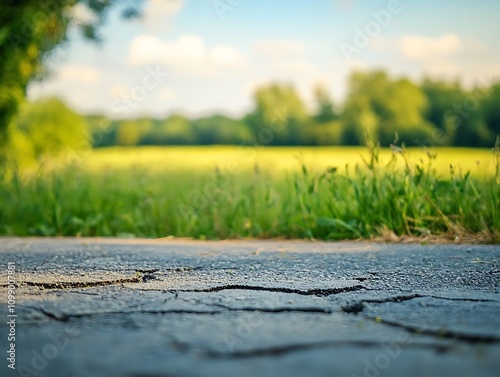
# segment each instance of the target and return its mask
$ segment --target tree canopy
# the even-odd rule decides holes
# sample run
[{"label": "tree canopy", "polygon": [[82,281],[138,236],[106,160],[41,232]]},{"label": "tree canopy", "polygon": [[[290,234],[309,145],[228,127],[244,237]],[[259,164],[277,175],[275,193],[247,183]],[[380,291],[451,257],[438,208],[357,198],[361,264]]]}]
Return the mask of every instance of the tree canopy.
[{"label": "tree canopy", "polygon": [[[106,19],[107,12],[111,5],[118,2],[111,0],[52,0],[48,1],[30,0],[3,0],[0,5],[0,71],[0,151],[7,140],[9,126],[24,100],[28,83],[34,79],[43,76],[46,70],[46,63],[54,49],[68,40],[68,31],[73,27],[81,31],[82,35],[89,40],[99,41],[100,37],[98,33],[99,28]],[[131,17],[138,14],[138,9],[130,1],[125,7],[123,13],[124,17]],[[77,17],[75,11],[79,9],[85,11],[87,17]]]},{"label": "tree canopy", "polygon": [[11,132],[11,141],[9,147],[11,154],[16,157],[15,163],[22,166],[28,166],[47,159],[55,160],[60,157],[65,157],[69,159],[75,158],[76,153],[84,154],[91,147],[87,124],[84,118],[69,108],[60,100],[53,98],[49,98],[25,104],[21,107],[16,127]]}]

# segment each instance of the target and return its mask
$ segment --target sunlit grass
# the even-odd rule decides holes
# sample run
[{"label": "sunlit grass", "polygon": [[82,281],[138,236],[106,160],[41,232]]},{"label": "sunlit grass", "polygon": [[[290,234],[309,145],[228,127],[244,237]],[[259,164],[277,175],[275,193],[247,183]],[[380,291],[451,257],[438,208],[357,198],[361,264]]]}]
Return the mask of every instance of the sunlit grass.
[{"label": "sunlit grass", "polygon": [[55,171],[40,170],[35,174],[5,176],[0,187],[0,235],[128,236],[163,237],[168,235],[213,239],[251,237],[270,237],[336,239],[370,238],[382,235],[423,237],[436,235],[450,238],[477,235],[490,242],[497,240],[500,230],[500,213],[499,156],[488,150],[445,148],[430,151],[347,147],[325,148],[272,148],[198,147],[144,148],[115,148],[96,150],[66,169]]}]

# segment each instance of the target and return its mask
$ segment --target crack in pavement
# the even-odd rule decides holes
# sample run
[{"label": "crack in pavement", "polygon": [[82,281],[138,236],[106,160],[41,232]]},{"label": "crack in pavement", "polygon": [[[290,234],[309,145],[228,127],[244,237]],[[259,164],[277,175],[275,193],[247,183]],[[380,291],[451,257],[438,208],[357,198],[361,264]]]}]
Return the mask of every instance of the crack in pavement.
[{"label": "crack in pavement", "polygon": [[324,289],[318,288],[306,290],[278,287],[265,287],[235,284],[233,285],[227,285],[201,289],[186,289],[172,290],[173,293],[174,291],[181,292],[205,293],[217,292],[225,290],[245,290],[262,291],[286,293],[304,295],[311,295],[323,297],[336,294],[361,290],[369,290],[365,287],[360,285],[340,288],[328,288]]},{"label": "crack in pavement", "polygon": [[252,307],[242,308],[232,308],[214,304],[216,305],[205,305],[208,306],[218,306],[226,310],[219,310],[167,309],[150,310],[112,311],[103,312],[63,314],[57,314],[43,308],[28,306],[24,306],[24,307],[39,311],[50,318],[61,322],[65,322],[72,318],[80,318],[100,316],[111,315],[150,314],[156,315],[159,314],[195,314],[210,315],[223,314],[228,311],[247,311],[252,312],[257,311],[265,313],[284,313],[289,312],[306,313],[329,314],[333,313],[330,309],[326,308],[301,307],[295,308],[256,308]]},{"label": "crack in pavement", "polygon": [[[163,314],[189,314],[212,315],[221,314],[228,311],[245,311],[269,313],[307,313],[330,314],[334,311],[330,308],[312,307],[279,307],[275,308],[241,307],[236,308],[216,303],[205,303],[195,300],[196,304],[208,307],[218,307],[225,310],[166,309],[150,310],[113,311],[89,313],[57,314],[43,308],[35,307],[30,307],[31,309],[38,310],[48,317],[58,321],[65,322],[72,318],[77,318],[112,315],[150,314],[154,315]],[[165,293],[174,293],[178,299],[178,292],[189,292],[202,293],[217,292],[225,290],[246,290],[276,292],[315,296],[326,296],[365,289],[366,287],[359,285],[349,287],[303,290],[278,287],[266,287],[235,284],[231,285],[219,286],[202,289],[178,290],[164,290]],[[473,343],[481,342],[486,343],[500,342],[500,337],[492,335],[470,334],[441,329],[433,330],[375,317],[364,315],[365,318],[390,326],[400,328],[412,333],[458,340]],[[340,307],[343,312],[356,315],[362,312],[365,308],[365,304],[399,303],[417,298],[431,298],[458,301],[487,302],[496,302],[495,300],[464,298],[450,298],[431,295],[409,294],[377,299],[365,299]],[[146,281],[143,275],[130,278],[118,279],[110,281],[54,283],[44,283],[24,282],[29,285],[36,285],[51,288],[77,288],[127,283],[137,283]],[[276,350],[270,352],[274,353],[288,352],[289,347],[285,347],[284,351]],[[301,345],[297,348],[301,349],[305,346]],[[297,347],[292,345],[292,351]]]},{"label": "crack in pavement", "polygon": [[[419,334],[452,339],[473,343],[483,342],[484,343],[493,343],[500,342],[500,337],[493,335],[469,334],[443,329],[436,330],[421,328],[423,327],[409,325],[395,321],[384,319],[378,316],[374,317],[366,315],[364,317],[373,321],[394,327],[401,328],[411,333],[415,333]],[[388,303],[398,303],[411,300],[417,298],[432,298],[457,301],[490,302],[496,302],[495,300],[479,299],[470,299],[450,298],[428,295],[412,294],[410,295],[405,295],[389,297],[384,299],[369,299],[361,300],[351,304],[342,306],[341,309],[343,312],[356,315],[362,312],[365,308],[365,303],[373,303],[377,304]]]},{"label": "crack in pavement", "polygon": [[421,295],[421,297],[425,297],[438,299],[454,301],[476,302],[500,302],[496,300],[487,299],[483,299],[465,298],[458,298],[446,297],[431,295]]},{"label": "crack in pavement", "polygon": [[380,323],[395,327],[401,328],[409,332],[424,335],[428,335],[443,338],[453,339],[467,342],[472,343],[493,343],[500,342],[500,337],[493,335],[469,334],[457,332],[449,330],[441,329],[438,330],[426,329],[416,326],[409,325],[405,324],[395,321],[386,320],[379,317],[373,317],[365,316],[368,318]]},{"label": "crack in pavement", "polygon": [[201,314],[212,315],[222,313],[222,311],[218,310],[196,310],[172,309],[148,310],[126,311],[112,311],[102,312],[84,313],[62,314],[56,314],[47,310],[43,308],[30,307],[31,309],[38,310],[50,318],[61,322],[65,322],[72,318],[80,318],[101,316],[112,315],[117,315],[124,314],[122,315],[137,314],[151,314],[155,315],[160,314]]},{"label": "crack in pavement", "polygon": [[390,303],[397,303],[410,300],[417,298],[431,298],[445,300],[455,301],[476,302],[499,302],[495,300],[485,299],[461,298],[453,298],[437,296],[433,295],[411,294],[412,295],[404,295],[394,296],[382,299],[368,299],[360,300],[356,302],[346,305],[342,306],[342,311],[352,314],[357,314],[363,311],[365,303],[373,303],[377,304]]},{"label": "crack in pavement", "polygon": [[404,295],[394,296],[383,299],[368,299],[360,300],[351,304],[342,306],[341,309],[344,312],[351,314],[357,314],[363,311],[365,307],[364,303],[374,303],[378,304],[387,303],[397,303],[414,299],[415,298],[426,297],[418,294],[412,294],[410,295]]},{"label": "crack in pavement", "polygon": [[240,307],[236,308],[216,303],[209,304],[203,304],[206,305],[218,307],[225,309],[229,311],[250,311],[252,312],[257,311],[269,313],[299,312],[306,313],[329,314],[334,312],[331,308],[309,307],[284,307],[270,308],[248,307]]},{"label": "crack in pavement", "polygon": [[174,298],[188,303],[193,303],[206,306],[213,306],[222,308],[231,311],[258,311],[270,313],[296,312],[311,313],[326,314],[330,314],[334,312],[331,308],[319,307],[278,307],[274,308],[252,307],[234,307],[228,306],[218,303],[206,303],[199,299],[191,299],[180,297],[176,294]]},{"label": "crack in pavement", "polygon": [[136,283],[143,282],[143,276],[138,276],[138,277],[110,280],[101,281],[83,282],[56,282],[52,283],[40,282],[25,281],[21,283],[30,286],[35,286],[40,287],[46,289],[60,289],[83,288],[87,288],[99,286],[104,286],[120,284],[127,283]]},{"label": "crack in pavement", "polygon": [[[322,341],[307,343],[286,345],[273,347],[238,351],[228,353],[205,350],[202,351],[204,355],[210,358],[218,359],[249,358],[267,356],[279,356],[292,353],[313,350],[348,346],[368,348],[380,348],[381,341],[357,340],[335,340],[333,341]],[[401,348],[410,348],[427,350],[432,349],[438,352],[448,352],[452,347],[452,345],[446,344],[432,344],[420,344],[402,345]],[[175,343],[185,352],[192,352],[192,347],[188,344],[176,340]]]}]

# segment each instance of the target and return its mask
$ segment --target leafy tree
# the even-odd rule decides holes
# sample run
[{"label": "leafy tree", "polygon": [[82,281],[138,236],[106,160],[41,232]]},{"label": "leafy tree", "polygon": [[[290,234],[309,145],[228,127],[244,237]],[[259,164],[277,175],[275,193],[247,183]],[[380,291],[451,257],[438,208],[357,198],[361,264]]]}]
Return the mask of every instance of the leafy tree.
[{"label": "leafy tree", "polygon": [[438,131],[434,136],[435,144],[443,144],[459,146],[469,146],[480,147],[493,145],[495,137],[494,132],[490,127],[492,123],[487,114],[492,114],[491,110],[495,108],[494,101],[490,101],[493,88],[482,88],[478,87],[471,90],[466,90],[457,82],[432,81],[427,79],[422,83],[422,88],[426,94],[429,104],[425,117],[437,127]]},{"label": "leafy tree", "polygon": [[[408,145],[419,145],[434,135],[435,127],[425,120],[423,115],[427,105],[427,99],[421,88],[407,79],[399,79],[390,83],[385,105],[385,116],[381,118],[381,123],[379,131],[379,139],[385,145],[389,145],[394,139],[396,132],[401,141]],[[381,108],[384,105],[380,104]]]},{"label": "leafy tree", "polygon": [[[115,1],[111,0],[51,0],[47,1],[31,0],[2,0],[0,8],[0,153],[7,142],[8,134],[8,128],[24,99],[28,83],[34,79],[43,76],[45,69],[45,64],[56,46],[68,41],[68,30],[73,26],[77,27],[87,39],[98,41],[99,37],[97,30],[105,20],[107,11]],[[77,5],[82,7],[91,15],[84,20],[79,20],[73,17],[72,11]],[[124,17],[131,17],[138,14],[137,7],[124,9]]]},{"label": "leafy tree", "polygon": [[446,120],[444,114],[455,105],[463,101],[465,94],[459,82],[450,82],[428,79],[428,78],[423,81],[422,86],[421,86],[428,100],[428,105],[425,114],[426,119],[432,123],[438,128],[445,131],[449,125],[446,124]]},{"label": "leafy tree", "polygon": [[316,112],[313,117],[316,123],[322,124],[326,123],[331,122],[338,119],[338,115],[332,100],[331,100],[330,96],[325,87],[318,85],[314,90],[317,108]]},{"label": "leafy tree", "polygon": [[466,95],[459,82],[449,82],[429,79],[425,79],[422,85],[422,89],[426,95],[428,105],[424,114],[426,120],[434,125],[437,129],[434,138],[430,141],[437,145],[441,144],[446,145],[450,145],[454,143],[458,125],[453,113],[455,107],[464,101]]},{"label": "leafy tree", "polygon": [[326,123],[316,124],[312,125],[310,132],[310,138],[309,143],[312,145],[324,146],[331,145],[341,145],[343,142],[344,132],[344,127],[342,122],[338,121],[332,121]]},{"label": "leafy tree", "polygon": [[349,80],[349,91],[344,108],[344,111],[342,119],[345,125],[344,143],[348,145],[357,145],[365,143],[365,136],[373,140],[378,139],[378,133],[380,125],[380,118],[384,116],[383,111],[384,107],[380,103],[388,91],[389,81],[387,75],[381,71],[376,71],[371,73],[353,72]]},{"label": "leafy tree", "polygon": [[447,111],[445,117],[452,125],[453,133],[452,146],[464,146],[477,147],[492,146],[495,141],[485,121],[483,110],[478,101],[477,102],[477,107],[473,110],[468,110],[465,104],[472,98],[468,92],[463,101],[458,104],[454,108]]},{"label": "leafy tree", "polygon": [[60,157],[69,156],[74,159],[86,152],[91,146],[87,125],[84,118],[77,114],[58,99],[50,98],[23,105],[16,127],[13,131],[11,148],[15,149],[13,153],[16,157],[18,165],[26,165],[43,160]]},{"label": "leafy tree", "polygon": [[289,85],[272,84],[257,89],[254,95],[255,105],[255,110],[244,120],[249,124],[254,134],[256,144],[263,145],[299,145],[303,142],[308,121],[308,114],[305,105],[293,87]]},{"label": "leafy tree", "polygon": [[409,145],[418,144],[432,136],[434,130],[433,126],[424,120],[423,114],[427,105],[427,98],[419,87],[407,79],[391,80],[384,71],[375,71],[370,73],[355,72],[350,78],[350,91],[346,103],[343,117],[346,129],[345,141],[350,144],[362,140],[362,135],[366,135],[373,140],[377,140],[384,145],[390,144],[394,139],[396,134],[399,134],[400,140]]},{"label": "leafy tree", "polygon": [[144,117],[133,120],[137,129],[139,135],[139,139],[137,143],[139,145],[143,145],[144,143],[145,145],[144,140],[147,136],[148,135],[152,133],[154,129],[154,120],[150,118]]},{"label": "leafy tree", "polygon": [[133,121],[129,120],[122,122],[118,125],[116,133],[116,144],[120,146],[134,146],[138,145],[140,138],[140,131],[138,125]]},{"label": "leafy tree", "polygon": [[205,145],[216,144],[239,144],[243,143],[251,138],[251,132],[248,126],[244,122],[227,117],[223,115],[215,115],[208,117],[202,118],[192,121],[192,125],[197,144]]},{"label": "leafy tree", "polygon": [[193,132],[192,125],[187,117],[177,114],[171,116],[163,122],[160,128],[155,135],[155,138],[158,143],[162,145],[185,145],[194,144],[195,136]]},{"label": "leafy tree", "polygon": [[108,119],[102,115],[86,115],[85,119],[88,126],[90,137],[91,137],[92,147],[99,147],[110,146],[115,144],[117,123],[116,121],[112,121]]},{"label": "leafy tree", "polygon": [[[496,83],[489,88],[489,92],[484,102],[483,108],[484,114],[485,123],[487,126],[491,136],[494,138],[500,135],[500,83]],[[492,141],[489,145],[493,145]]]}]

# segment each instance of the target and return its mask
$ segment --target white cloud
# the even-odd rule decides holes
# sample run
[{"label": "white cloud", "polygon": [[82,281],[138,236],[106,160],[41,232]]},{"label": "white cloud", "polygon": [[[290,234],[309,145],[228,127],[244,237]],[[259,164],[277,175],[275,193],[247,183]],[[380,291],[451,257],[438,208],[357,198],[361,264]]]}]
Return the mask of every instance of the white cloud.
[{"label": "white cloud", "polygon": [[276,57],[303,53],[305,50],[305,46],[297,41],[285,40],[268,40],[264,41],[256,42],[253,46],[253,50],[258,54],[268,57]]},{"label": "white cloud", "polygon": [[159,94],[160,99],[163,100],[170,101],[176,98],[176,94],[175,93],[172,89],[168,88],[165,87],[165,88],[160,89]]},{"label": "white cloud", "polygon": [[320,84],[326,87],[333,94],[333,90],[337,88],[339,81],[338,79],[339,75],[330,63],[313,59],[308,48],[305,44],[295,40],[281,39],[270,39],[272,40],[258,41],[253,44],[253,50],[257,62],[253,77],[248,80],[244,90],[245,95],[250,95],[260,86],[275,82],[292,84],[308,107],[313,108],[315,104],[314,92],[313,89],[316,85]]},{"label": "white cloud", "polygon": [[291,82],[295,83],[301,80],[312,81],[318,74],[318,68],[309,62],[307,58],[305,45],[297,41],[282,39],[270,39],[272,40],[259,41],[253,44],[253,50],[258,56],[262,58],[263,66],[271,81],[276,80],[276,81]]},{"label": "white cloud", "polygon": [[154,30],[159,30],[170,27],[173,17],[177,15],[180,12],[184,5],[184,0],[148,0],[144,12],[142,19],[145,22],[146,26]]},{"label": "white cloud", "polygon": [[240,52],[234,48],[230,46],[222,45],[216,45],[210,52],[210,59],[216,64],[220,66],[240,66],[244,63],[244,59]]},{"label": "white cloud", "polygon": [[161,59],[161,50],[164,44],[156,37],[148,35],[143,35],[137,37],[132,40],[129,50],[129,55],[128,59],[130,63],[135,65],[146,64],[157,61]]},{"label": "white cloud", "polygon": [[381,37],[377,37],[372,40],[372,41],[370,45],[371,49],[375,50],[376,51],[386,51],[393,47],[391,41],[388,40]]},{"label": "white cloud", "polygon": [[468,37],[460,37],[452,33],[448,33],[432,38],[420,35],[405,35],[396,39],[377,38],[371,46],[377,57],[383,59],[378,65],[383,66],[399,74],[409,75],[416,79],[423,74],[442,79],[460,79],[464,83],[477,81],[478,77],[485,75],[493,75],[498,71],[498,58],[496,52],[479,40]]},{"label": "white cloud", "polygon": [[99,81],[100,77],[99,73],[94,67],[88,66],[66,65],[58,69],[57,74],[57,78],[67,81],[73,81],[87,83],[95,83]]},{"label": "white cloud", "polygon": [[400,38],[397,43],[399,50],[405,58],[416,60],[425,60],[438,57],[444,57],[452,55],[460,51],[463,46],[461,39],[456,35],[451,33],[447,33],[436,38],[432,38],[418,35],[407,35]]},{"label": "white cloud", "polygon": [[444,59],[437,59],[431,61],[424,66],[424,71],[432,76],[450,77],[454,77],[460,74],[462,71],[461,67],[457,64],[448,60]]},{"label": "white cloud", "polygon": [[131,91],[131,88],[125,85],[119,84],[115,85],[114,85],[109,89],[109,93],[112,98],[120,98],[124,96],[129,95]]},{"label": "white cloud", "polygon": [[300,77],[314,75],[318,70],[311,64],[306,61],[302,60],[294,60],[290,61],[282,60],[278,60],[271,63],[271,68],[275,73],[275,75],[279,76]]},{"label": "white cloud", "polygon": [[226,73],[228,68],[238,69],[245,66],[245,60],[243,55],[233,47],[225,45],[216,45],[209,49],[198,35],[182,35],[176,41],[170,42],[164,42],[155,36],[147,35],[140,35],[131,42],[129,53],[129,62],[133,65],[158,64],[164,64],[176,74],[182,74],[192,76],[211,76]]}]

